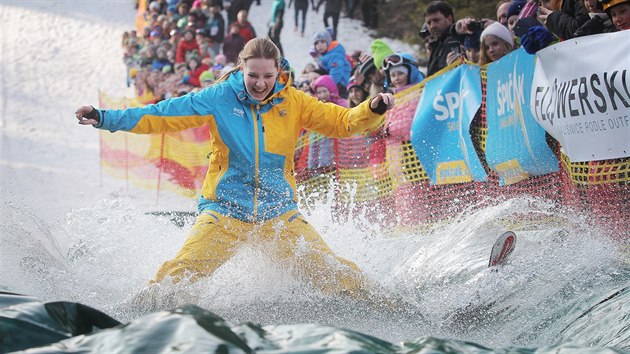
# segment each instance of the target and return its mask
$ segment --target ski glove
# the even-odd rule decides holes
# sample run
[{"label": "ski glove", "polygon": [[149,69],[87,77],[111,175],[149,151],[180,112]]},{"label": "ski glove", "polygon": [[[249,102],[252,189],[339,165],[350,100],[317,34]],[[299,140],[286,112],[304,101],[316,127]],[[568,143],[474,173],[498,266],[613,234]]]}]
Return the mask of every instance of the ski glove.
[{"label": "ski glove", "polygon": [[604,23],[600,17],[597,16],[585,22],[581,27],[579,27],[574,34],[575,37],[579,37],[589,35],[603,33],[605,27]]},{"label": "ski glove", "polygon": [[100,123],[100,116],[98,111],[92,105],[92,110],[88,113],[82,116],[85,118],[88,119],[93,119]]},{"label": "ski glove", "polygon": [[555,39],[553,35],[543,26],[534,26],[529,28],[527,33],[521,37],[521,45],[525,50],[529,54],[534,54],[538,51],[550,45]]}]

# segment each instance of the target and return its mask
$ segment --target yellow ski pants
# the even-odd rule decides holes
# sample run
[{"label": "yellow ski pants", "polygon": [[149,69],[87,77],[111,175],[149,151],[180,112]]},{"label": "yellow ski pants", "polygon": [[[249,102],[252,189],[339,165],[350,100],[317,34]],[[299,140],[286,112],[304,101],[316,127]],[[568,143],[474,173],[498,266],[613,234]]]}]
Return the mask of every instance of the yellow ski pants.
[{"label": "yellow ski pants", "polygon": [[273,245],[274,256],[281,260],[288,260],[294,262],[298,277],[310,282],[327,294],[345,294],[357,299],[369,297],[366,291],[367,284],[366,277],[354,263],[338,256],[328,247],[319,234],[297,211],[288,212],[277,218],[260,223],[248,223],[210,211],[205,211],[199,215],[184,245],[173,260],[166,261],[158,270],[155,281],[160,282],[166,277],[171,277],[174,282],[178,282],[184,277],[189,277],[193,281],[201,277],[211,276],[217,269],[234,255],[240,245],[251,240],[258,240]]}]

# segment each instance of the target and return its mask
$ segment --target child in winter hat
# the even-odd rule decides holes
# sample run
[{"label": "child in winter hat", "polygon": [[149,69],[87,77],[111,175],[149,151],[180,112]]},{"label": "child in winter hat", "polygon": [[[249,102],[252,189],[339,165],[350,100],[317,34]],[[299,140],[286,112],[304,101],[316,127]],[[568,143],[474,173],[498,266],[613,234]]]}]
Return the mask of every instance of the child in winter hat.
[{"label": "child in winter hat", "polygon": [[318,41],[325,41],[328,48],[330,46],[332,42],[332,38],[329,32],[327,31],[317,31],[313,36],[313,44],[316,45]]},{"label": "child in winter hat", "polygon": [[380,39],[375,39],[371,44],[371,49],[374,62],[376,69],[380,70],[382,66],[383,60],[390,55],[395,53],[385,42]]},{"label": "child in winter hat", "polygon": [[[481,44],[479,64],[484,65],[498,60],[514,49],[514,41],[511,32],[504,26],[497,22],[494,22],[481,33],[480,40]],[[500,42],[499,48],[491,49],[487,40],[492,42],[493,38],[497,38]]]},{"label": "child in winter hat", "polygon": [[480,38],[480,42],[483,43],[486,37],[490,35],[494,36],[505,41],[512,47],[514,46],[513,39],[512,35],[509,30],[499,23],[495,22],[490,25],[481,33]]}]

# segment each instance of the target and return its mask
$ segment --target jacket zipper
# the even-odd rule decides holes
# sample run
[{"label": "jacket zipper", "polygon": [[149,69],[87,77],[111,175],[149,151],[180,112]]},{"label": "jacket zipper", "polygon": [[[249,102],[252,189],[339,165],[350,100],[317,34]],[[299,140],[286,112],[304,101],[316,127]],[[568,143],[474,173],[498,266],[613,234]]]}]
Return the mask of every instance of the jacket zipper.
[{"label": "jacket zipper", "polygon": [[253,222],[257,222],[258,206],[258,201],[259,179],[259,144],[258,123],[260,119],[259,111],[260,109],[260,105],[256,105],[255,109],[254,122],[254,157],[255,161],[254,172],[254,187],[253,210]]}]

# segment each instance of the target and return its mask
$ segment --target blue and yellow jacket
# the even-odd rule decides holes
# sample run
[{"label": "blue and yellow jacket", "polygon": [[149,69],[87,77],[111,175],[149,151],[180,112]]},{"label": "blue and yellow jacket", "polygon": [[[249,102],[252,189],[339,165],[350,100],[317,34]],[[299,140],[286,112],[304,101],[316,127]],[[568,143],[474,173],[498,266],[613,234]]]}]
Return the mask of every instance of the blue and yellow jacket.
[{"label": "blue and yellow jacket", "polygon": [[[248,222],[265,221],[297,208],[296,185],[294,173],[294,152],[301,128],[305,128],[332,137],[346,137],[366,131],[377,129],[384,117],[371,111],[368,100],[354,108],[348,109],[329,103],[324,103],[292,87],[287,69],[277,80],[272,95],[263,101],[253,100],[246,91],[241,70],[234,72],[226,80],[201,91],[138,108],[99,111],[100,123],[95,127],[112,131],[126,131],[143,134],[179,131],[208,124],[210,134],[211,153],[208,170],[202,188],[198,206],[199,212],[210,210]],[[283,68],[288,69],[288,64],[285,60]]]}]

